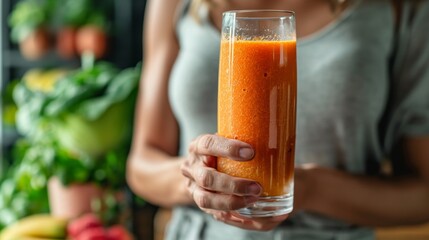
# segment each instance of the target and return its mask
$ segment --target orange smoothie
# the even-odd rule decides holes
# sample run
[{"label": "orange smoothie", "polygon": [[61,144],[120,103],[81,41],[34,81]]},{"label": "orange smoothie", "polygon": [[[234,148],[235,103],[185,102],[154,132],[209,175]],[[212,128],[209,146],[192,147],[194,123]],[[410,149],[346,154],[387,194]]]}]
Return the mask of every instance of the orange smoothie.
[{"label": "orange smoothie", "polygon": [[228,40],[222,40],[221,45],[219,78],[218,113],[218,135],[246,142],[252,145],[255,150],[255,156],[253,160],[246,162],[239,162],[219,157],[217,167],[218,171],[237,177],[252,179],[260,183],[263,188],[263,196],[281,196],[289,193],[294,189],[289,189],[290,183],[293,179],[295,147],[296,109],[297,81],[296,41],[281,41],[237,40],[231,45]]}]

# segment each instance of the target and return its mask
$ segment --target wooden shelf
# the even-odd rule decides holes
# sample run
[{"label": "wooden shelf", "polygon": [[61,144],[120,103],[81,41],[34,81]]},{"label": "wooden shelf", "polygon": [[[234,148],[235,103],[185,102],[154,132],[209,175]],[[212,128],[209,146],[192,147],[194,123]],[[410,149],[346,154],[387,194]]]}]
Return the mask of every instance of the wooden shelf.
[{"label": "wooden shelf", "polygon": [[53,51],[49,52],[44,56],[40,59],[34,60],[29,60],[24,58],[18,50],[4,50],[4,60],[3,65],[10,68],[14,67],[27,68],[34,68],[57,67],[78,67],[80,63],[79,59],[77,58],[69,60],[61,58]]}]

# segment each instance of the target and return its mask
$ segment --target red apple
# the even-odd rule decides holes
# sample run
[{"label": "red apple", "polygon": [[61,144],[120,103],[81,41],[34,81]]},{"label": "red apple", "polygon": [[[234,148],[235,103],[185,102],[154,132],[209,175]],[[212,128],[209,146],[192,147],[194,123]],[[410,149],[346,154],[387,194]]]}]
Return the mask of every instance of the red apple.
[{"label": "red apple", "polygon": [[112,240],[107,234],[107,232],[101,227],[97,228],[87,229],[79,235],[76,239],[77,240]]},{"label": "red apple", "polygon": [[129,232],[122,226],[118,225],[117,225],[110,227],[107,231],[107,233],[110,239],[113,240],[133,240],[133,238]]},{"label": "red apple", "polygon": [[104,227],[103,226],[100,220],[96,215],[90,213],[85,215],[70,222],[67,229],[68,235],[70,238],[75,239],[79,238],[80,240],[80,235],[87,231],[87,230],[98,229],[98,228],[102,229]]}]

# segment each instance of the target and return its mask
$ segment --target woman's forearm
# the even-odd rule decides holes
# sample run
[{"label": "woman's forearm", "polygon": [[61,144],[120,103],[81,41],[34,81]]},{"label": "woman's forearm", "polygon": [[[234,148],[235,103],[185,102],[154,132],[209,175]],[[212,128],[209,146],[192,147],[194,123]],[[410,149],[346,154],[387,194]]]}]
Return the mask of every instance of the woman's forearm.
[{"label": "woman's forearm", "polygon": [[394,180],[351,175],[337,170],[316,168],[311,170],[311,176],[306,179],[311,179],[312,185],[305,190],[308,194],[307,203],[305,207],[309,210],[360,225],[370,226],[374,227],[381,226],[388,226],[403,225],[421,223],[429,220],[429,184],[422,180],[416,179],[400,179]]},{"label": "woman's forearm", "polygon": [[150,202],[159,206],[168,207],[172,207],[176,205],[185,205],[193,203],[186,188],[187,180],[181,173],[180,167],[183,160],[176,157],[169,157],[155,150],[147,150],[144,155],[136,153],[130,155],[127,168],[128,173],[127,178],[128,183],[133,191],[138,195]]}]

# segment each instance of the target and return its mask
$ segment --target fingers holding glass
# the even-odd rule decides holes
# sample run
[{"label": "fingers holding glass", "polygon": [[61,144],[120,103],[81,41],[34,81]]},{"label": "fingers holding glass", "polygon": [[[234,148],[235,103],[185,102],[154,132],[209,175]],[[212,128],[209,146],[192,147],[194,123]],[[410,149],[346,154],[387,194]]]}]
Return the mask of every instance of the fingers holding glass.
[{"label": "fingers holding glass", "polygon": [[[232,159],[236,159],[240,161],[247,160],[253,156],[253,151],[248,144],[235,140],[228,139],[214,135],[202,135],[192,142],[189,148],[189,153],[188,158],[182,165],[182,174],[189,179],[188,190],[196,204],[202,209],[212,209],[228,211],[239,209],[244,207],[256,201],[263,190],[260,185],[254,181],[246,179],[233,177],[223,173],[218,172],[215,168],[216,164],[216,156],[228,157]],[[250,149],[250,152],[246,152],[247,157],[243,157],[243,151],[239,151],[243,149]]]},{"label": "fingers holding glass", "polygon": [[222,157],[239,161],[246,161],[251,160],[254,156],[254,152],[251,145],[237,140],[231,139],[226,138],[215,135],[209,134],[198,136],[190,145],[189,148],[189,153],[191,154],[210,156]]},{"label": "fingers holding glass", "polygon": [[273,229],[285,220],[289,215],[284,215],[271,217],[267,217],[257,218],[253,217],[251,218],[245,217],[234,212],[221,211],[213,210],[207,210],[206,212],[212,215],[214,219],[225,223],[234,226],[244,229],[258,231],[268,231]]}]

